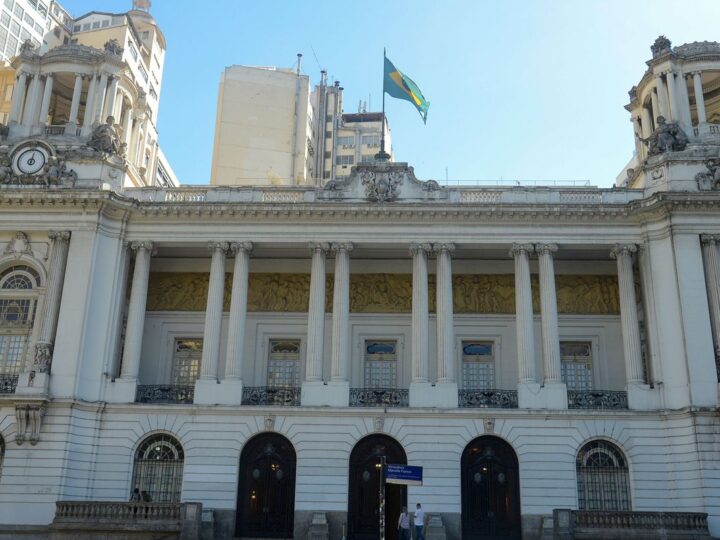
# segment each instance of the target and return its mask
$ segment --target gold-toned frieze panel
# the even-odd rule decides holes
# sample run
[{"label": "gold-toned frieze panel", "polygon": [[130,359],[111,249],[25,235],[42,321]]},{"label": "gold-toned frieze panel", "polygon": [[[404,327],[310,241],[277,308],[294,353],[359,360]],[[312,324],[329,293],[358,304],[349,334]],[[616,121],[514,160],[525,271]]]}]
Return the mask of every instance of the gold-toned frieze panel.
[{"label": "gold-toned frieze panel", "polygon": [[[514,276],[510,274],[466,274],[453,276],[453,297],[455,314],[515,314]],[[350,311],[356,313],[410,313],[412,308],[412,276],[408,274],[350,274]],[[556,280],[558,312],[562,314],[619,314],[619,301],[616,276],[602,275],[558,275]],[[310,276],[306,274],[252,273],[249,277],[248,312],[307,312],[309,299]],[[205,311],[208,287],[208,273],[181,273],[153,272],[150,276],[147,307],[148,311]],[[436,288],[434,275],[429,275],[428,286],[430,313],[435,311]],[[540,313],[538,276],[532,275],[533,311]],[[330,274],[326,279],[326,312],[332,312],[333,278]],[[227,273],[223,309],[229,310],[233,275]]]}]

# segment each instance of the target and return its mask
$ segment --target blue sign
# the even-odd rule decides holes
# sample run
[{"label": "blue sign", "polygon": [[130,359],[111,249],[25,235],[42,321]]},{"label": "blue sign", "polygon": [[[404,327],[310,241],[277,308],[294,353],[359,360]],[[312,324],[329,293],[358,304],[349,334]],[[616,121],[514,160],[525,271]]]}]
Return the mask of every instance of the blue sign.
[{"label": "blue sign", "polygon": [[423,468],[418,466],[412,466],[397,464],[387,464],[386,466],[385,477],[386,483],[406,485],[422,485],[422,480]]}]

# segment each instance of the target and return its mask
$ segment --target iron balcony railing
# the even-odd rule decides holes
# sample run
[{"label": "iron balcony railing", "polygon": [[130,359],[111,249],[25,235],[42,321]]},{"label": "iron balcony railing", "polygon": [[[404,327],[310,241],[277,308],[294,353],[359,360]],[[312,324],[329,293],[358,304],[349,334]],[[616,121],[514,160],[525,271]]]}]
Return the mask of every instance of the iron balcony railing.
[{"label": "iron balcony railing", "polygon": [[137,385],[136,396],[135,402],[140,403],[165,403],[192,404],[194,399],[194,386],[178,385]]},{"label": "iron balcony railing", "polygon": [[461,408],[518,408],[518,396],[517,391],[513,390],[483,389],[462,389],[458,391],[458,406]]},{"label": "iron balcony railing", "polygon": [[242,405],[258,405],[281,406],[296,406],[300,405],[300,387],[266,387],[247,387],[243,388],[242,401]]},{"label": "iron balcony railing", "polygon": [[568,409],[600,409],[619,410],[628,409],[627,392],[623,391],[616,391],[600,390],[586,391],[568,390]]},{"label": "iron balcony railing", "polygon": [[385,388],[351,388],[349,406],[354,407],[409,407],[409,392],[407,389]]},{"label": "iron balcony railing", "polygon": [[18,374],[0,374],[0,394],[10,394],[15,393],[18,381]]}]

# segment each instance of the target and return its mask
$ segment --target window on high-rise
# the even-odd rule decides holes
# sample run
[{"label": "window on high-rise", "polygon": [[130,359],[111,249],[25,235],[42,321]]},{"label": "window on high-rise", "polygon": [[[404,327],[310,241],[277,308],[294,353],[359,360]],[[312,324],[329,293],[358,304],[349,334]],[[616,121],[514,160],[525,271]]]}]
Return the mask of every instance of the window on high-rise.
[{"label": "window on high-rise", "polygon": [[355,137],[353,136],[340,136],[338,137],[337,138],[337,143],[338,145],[347,146],[354,146],[355,142]]},{"label": "window on high-rise", "polygon": [[363,135],[361,139],[362,144],[365,145],[372,147],[379,147],[380,145],[380,136],[378,135]]},{"label": "window on high-rise", "polygon": [[354,156],[352,155],[339,155],[337,156],[336,157],[336,165],[350,165],[354,164]]},{"label": "window on high-rise", "polygon": [[593,389],[592,343],[588,341],[560,341],[561,367],[561,372],[562,380],[567,386],[567,390],[588,391]]}]

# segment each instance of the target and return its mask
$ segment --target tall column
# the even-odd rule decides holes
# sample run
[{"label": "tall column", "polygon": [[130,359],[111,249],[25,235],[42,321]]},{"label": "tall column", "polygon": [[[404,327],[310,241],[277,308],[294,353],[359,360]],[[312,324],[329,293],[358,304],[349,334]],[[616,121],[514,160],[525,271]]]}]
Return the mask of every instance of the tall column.
[{"label": "tall column", "polygon": [[22,124],[26,129],[30,129],[35,124],[38,113],[38,105],[40,89],[40,82],[38,74],[33,74],[28,93],[22,117]]},{"label": "tall column", "polygon": [[639,159],[644,159],[644,152],[643,150],[644,146],[640,140],[642,136],[642,127],[640,117],[638,113],[633,113],[631,117],[631,121],[633,125],[633,130],[635,135],[634,139],[636,148],[636,152]]},{"label": "tall column", "polygon": [[25,95],[28,73],[23,71],[19,73],[12,96],[11,109],[9,119],[9,124],[16,124],[19,122],[21,115],[21,110]]},{"label": "tall column", "polygon": [[225,272],[225,259],[229,246],[227,242],[209,242],[208,246],[212,254],[203,339],[202,364],[201,362],[200,378],[206,380],[217,380],[220,348],[221,325],[222,321]]},{"label": "tall column", "polygon": [[675,74],[672,70],[671,71],[666,72],[666,83],[667,85],[670,108],[670,118],[667,120],[679,121],[681,118],[679,107],[678,92],[676,87]]},{"label": "tall column", "polygon": [[720,235],[715,235],[703,234],[701,238],[705,271],[707,292],[710,310],[715,356],[716,370],[720,376],[720,256],[718,252],[718,245],[720,242]]},{"label": "tall column", "polygon": [[104,123],[106,117],[111,116],[116,120],[120,120],[117,118],[115,118],[115,107],[117,95],[117,90],[119,79],[117,76],[113,76],[110,81],[110,85],[107,91],[106,102],[103,112],[101,114],[101,119]]},{"label": "tall column", "polygon": [[334,290],[333,300],[332,337],[332,364],[331,381],[345,383],[348,379],[348,369],[351,350],[349,320],[350,253],[353,248],[352,243],[334,243],[331,248],[335,255]]},{"label": "tall column", "polygon": [[309,301],[307,331],[306,369],[305,380],[309,382],[317,382],[322,380],[322,373],[324,350],[325,307],[326,257],[330,248],[329,244],[320,242],[312,242],[308,245],[312,255],[311,270],[310,295]]},{"label": "tall column", "polygon": [[616,245],[611,252],[611,257],[616,259],[617,263],[618,278],[623,344],[623,348],[625,359],[627,385],[644,384],[641,346],[633,270],[632,254],[637,252],[637,246],[633,244],[628,245]]},{"label": "tall column", "polygon": [[132,242],[129,247],[136,253],[131,292],[127,316],[127,322],[121,372],[121,379],[136,381],[139,373],[141,351],[145,318],[150,262],[153,246],[152,242],[146,241],[144,242]]},{"label": "tall column", "polygon": [[235,242],[230,244],[230,250],[235,256],[228,330],[228,338],[224,380],[242,380],[242,375],[245,331],[247,316],[248,289],[250,256],[253,246],[251,242]]},{"label": "tall column", "polygon": [[131,146],[132,131],[133,123],[133,109],[128,107],[126,114],[124,125],[124,141],[128,154],[128,158],[130,157],[129,154]]},{"label": "tall column", "polygon": [[689,96],[687,85],[686,76],[683,74],[678,74],[677,85],[679,100],[679,109],[681,126],[688,136],[693,136]]},{"label": "tall column", "polygon": [[410,251],[413,257],[412,306],[412,383],[429,383],[428,362],[428,327],[429,323],[428,274],[427,256],[432,249],[431,244],[414,243],[410,244]]},{"label": "tall column", "polygon": [[54,77],[52,73],[46,75],[43,95],[38,122],[38,127],[42,128],[46,125],[49,112],[50,103],[52,95]]},{"label": "tall column", "polygon": [[56,331],[68,252],[70,231],[51,231],[48,235],[51,241],[50,254],[48,264],[49,268],[39,336],[35,346],[35,356],[33,370],[39,373],[47,373],[51,367],[53,347]]},{"label": "tall column", "polygon": [[646,107],[642,107],[641,110],[642,135],[643,139],[650,136],[653,130],[652,118],[650,112]]},{"label": "tall column", "polygon": [[455,248],[453,243],[440,243],[433,246],[437,255],[436,284],[437,340],[438,383],[455,383],[454,332],[453,303],[451,255]]},{"label": "tall column", "polygon": [[650,92],[651,97],[652,113],[651,117],[652,121],[651,127],[651,131],[654,131],[657,125],[657,117],[661,115],[659,107],[659,100],[657,91],[657,87]]},{"label": "tall column", "polygon": [[513,244],[510,254],[514,257],[515,279],[516,327],[516,336],[518,360],[518,379],[520,383],[536,383],[535,362],[534,330],[532,296],[529,260],[529,254],[534,251],[533,244]]},{"label": "tall column", "polygon": [[105,102],[106,93],[109,75],[105,72],[102,72],[100,78],[95,96],[95,103],[93,111],[93,124],[103,123],[105,119],[101,118],[102,113]]},{"label": "tall column", "polygon": [[657,124],[657,117],[662,116],[669,120],[670,120],[670,110],[668,99],[668,95],[666,89],[665,83],[662,78],[662,74],[658,74],[656,77],[656,84],[657,98],[659,109],[659,115],[656,116],[655,121]]},{"label": "tall column", "polygon": [[98,76],[95,74],[89,76],[88,88],[84,113],[82,131],[82,135],[85,136],[89,134],[92,129],[93,115],[95,104],[95,97],[97,93]]},{"label": "tall column", "polygon": [[82,89],[83,79],[83,75],[79,73],[76,73],[71,104],[69,119],[69,124],[73,124],[74,128],[78,123],[78,116]]},{"label": "tall column", "polygon": [[559,342],[556,290],[553,258],[553,254],[559,248],[554,244],[537,244],[536,249],[539,261],[539,271],[541,310],[542,343],[544,363],[544,383],[561,383],[561,372]]},{"label": "tall column", "polygon": [[702,74],[699,70],[692,73],[693,78],[694,92],[699,125],[707,122],[707,118],[702,84]]}]

